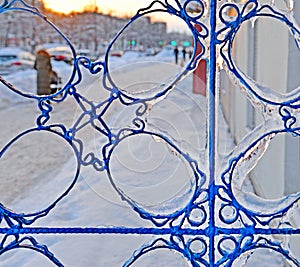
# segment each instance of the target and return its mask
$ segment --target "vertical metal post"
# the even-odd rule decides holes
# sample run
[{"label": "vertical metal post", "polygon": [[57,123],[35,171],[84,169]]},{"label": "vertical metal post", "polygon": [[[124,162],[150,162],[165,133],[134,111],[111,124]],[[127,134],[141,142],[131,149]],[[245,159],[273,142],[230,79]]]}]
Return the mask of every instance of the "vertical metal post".
[{"label": "vertical metal post", "polygon": [[209,107],[208,114],[209,121],[208,122],[208,141],[209,163],[209,176],[210,184],[209,191],[210,195],[209,200],[209,207],[210,211],[209,220],[209,239],[210,237],[209,256],[210,266],[215,266],[215,205],[215,171],[216,149],[216,20],[217,4],[217,0],[211,0],[210,7],[210,44],[209,67],[208,96],[208,103]]}]

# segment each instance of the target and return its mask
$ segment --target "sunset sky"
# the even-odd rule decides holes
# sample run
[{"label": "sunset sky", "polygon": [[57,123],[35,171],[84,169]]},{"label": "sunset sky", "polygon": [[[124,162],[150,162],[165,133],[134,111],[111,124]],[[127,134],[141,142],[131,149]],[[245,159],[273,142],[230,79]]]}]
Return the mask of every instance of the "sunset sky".
[{"label": "sunset sky", "polygon": [[[46,7],[58,12],[65,13],[69,13],[73,11],[83,11],[84,7],[86,7],[95,3],[100,11],[104,13],[109,13],[115,16],[132,16],[136,13],[138,9],[146,7],[154,1],[152,0],[43,0]],[[162,14],[154,16],[156,20],[162,21],[166,21],[170,30],[175,30],[173,29],[179,30],[186,27],[182,27],[182,21],[174,16],[164,15],[164,17]],[[170,3],[173,1],[171,0]]]},{"label": "sunset sky", "polygon": [[94,3],[98,6],[99,10],[106,13],[113,10],[114,14],[121,15],[125,14],[131,15],[135,13],[139,8],[144,7],[150,4],[153,0],[44,0],[46,7],[50,8],[56,11],[61,12],[68,13],[72,11],[83,11],[84,7]]}]

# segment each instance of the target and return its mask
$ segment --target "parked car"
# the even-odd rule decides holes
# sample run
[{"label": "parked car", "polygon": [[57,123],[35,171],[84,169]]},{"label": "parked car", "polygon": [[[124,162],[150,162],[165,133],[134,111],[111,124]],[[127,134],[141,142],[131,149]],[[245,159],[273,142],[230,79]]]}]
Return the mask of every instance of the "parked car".
[{"label": "parked car", "polygon": [[63,61],[71,65],[72,63],[73,65],[73,55],[71,49],[67,46],[59,46],[55,47],[52,47],[47,49],[48,52],[51,56],[51,58],[57,61]]},{"label": "parked car", "polygon": [[77,52],[78,57],[79,56],[83,56],[88,57],[90,58],[92,55],[91,51],[88,49],[78,49]]},{"label": "parked car", "polygon": [[110,52],[110,56],[115,57],[122,57],[124,53],[124,51],[120,50],[115,50]]},{"label": "parked car", "polygon": [[80,56],[86,57],[90,59],[92,61],[96,60],[96,58],[95,54],[94,54],[88,49],[78,49],[77,51],[76,49],[77,55],[77,57],[82,57]]},{"label": "parked car", "polygon": [[35,60],[35,56],[29,52],[17,47],[3,47],[5,48],[0,48],[0,74],[7,74],[13,71],[20,70],[28,69],[29,68],[33,68]]},{"label": "parked car", "polygon": [[145,51],[145,55],[148,56],[153,56],[157,54],[158,52],[158,50],[154,48],[147,48]]}]

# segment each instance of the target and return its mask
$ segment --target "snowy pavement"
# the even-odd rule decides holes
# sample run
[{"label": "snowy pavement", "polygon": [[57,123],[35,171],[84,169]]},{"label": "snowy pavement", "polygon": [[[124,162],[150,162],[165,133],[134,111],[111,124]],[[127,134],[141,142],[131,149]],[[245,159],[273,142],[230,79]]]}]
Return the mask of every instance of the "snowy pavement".
[{"label": "snowy pavement", "polygon": [[[72,182],[77,169],[77,164],[72,150],[64,140],[50,133],[33,132],[23,137],[10,148],[1,160],[0,189],[1,202],[9,208],[19,212],[31,213],[45,208],[64,192]],[[111,161],[113,178],[122,191],[146,207],[154,211],[166,202],[178,205],[176,199],[191,183],[192,176],[182,160],[161,142],[146,136],[131,138],[119,145]],[[105,172],[98,172],[90,167],[84,167],[74,188],[47,216],[36,221],[32,226],[55,227],[99,227],[103,226],[136,227],[153,227],[150,222],[142,219],[121,199],[110,183]],[[192,77],[188,76],[162,101],[154,105],[147,118],[147,126],[154,131],[158,131],[167,135],[186,152],[205,166],[206,130],[206,100],[203,96],[192,94]],[[39,243],[44,244],[67,266],[77,267],[88,266],[121,266],[131,257],[132,253],[146,243],[150,243],[154,237],[150,236],[119,236],[107,235],[95,236],[42,235],[34,236]],[[158,89],[157,84],[167,81],[182,70],[178,66],[165,62],[145,64],[145,59],[138,62],[131,58],[130,65],[120,65],[111,73],[115,83],[131,93],[138,94],[147,91],[150,95]],[[10,91],[0,88],[0,123],[1,135],[0,144],[1,148],[18,133],[34,127],[38,112],[35,101],[23,99]],[[0,267],[13,266],[27,267],[32,266],[54,266],[41,255],[25,250],[6,253],[1,257]],[[127,108],[117,103],[108,110],[104,119],[112,129],[117,130],[132,124],[136,107]],[[152,266],[190,266],[179,254],[164,250],[149,257],[143,257],[134,265],[143,267]],[[62,103],[53,104],[54,111],[50,123],[64,123],[71,128],[81,112],[75,102],[68,99]],[[85,80],[77,89],[88,98],[96,102],[104,99],[108,96],[102,89],[100,76],[93,77],[85,73]],[[80,137],[85,143],[85,150],[97,153],[106,140],[99,133],[88,128],[80,132]],[[263,251],[243,266],[283,266],[279,258]],[[222,140],[220,148],[225,155],[234,145],[225,122],[220,115],[219,129]],[[34,93],[34,72],[19,77],[13,77],[11,82],[16,86],[25,81],[29,85],[23,84],[24,88],[31,88]],[[169,69],[169,74],[161,76],[163,69]],[[67,74],[70,68],[60,69]],[[147,90],[151,84],[151,90]],[[264,265],[262,261],[269,263]]]}]

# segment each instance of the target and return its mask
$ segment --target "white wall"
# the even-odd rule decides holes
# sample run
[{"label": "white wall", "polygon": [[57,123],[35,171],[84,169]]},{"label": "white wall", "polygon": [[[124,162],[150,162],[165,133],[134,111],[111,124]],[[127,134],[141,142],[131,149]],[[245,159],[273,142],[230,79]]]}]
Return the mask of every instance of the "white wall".
[{"label": "white wall", "polygon": [[[234,59],[240,69],[259,83],[269,87],[279,93],[285,94],[300,86],[300,53],[287,27],[281,22],[275,21],[271,19],[258,19],[255,23],[255,29],[251,29],[250,23],[244,23],[237,35],[234,48]],[[263,197],[271,199],[298,192],[300,191],[300,137],[293,137],[288,134],[281,134],[272,139],[269,148],[250,175],[257,194]],[[230,131],[238,144],[246,134],[250,132],[253,124],[254,127],[263,122],[263,118],[259,112],[255,111],[252,117],[253,108],[250,103],[227,78],[222,78],[221,85],[221,101],[226,118],[229,124]],[[300,258],[300,239],[298,236],[292,238],[290,245],[292,250],[296,257]],[[299,25],[300,23],[300,1],[294,1],[294,15]],[[300,227],[300,208],[294,214],[295,219],[291,221],[295,227]],[[280,1],[280,8],[286,8],[284,1]]]},{"label": "white wall", "polygon": [[[268,87],[279,93],[285,93],[287,90],[287,82],[288,78],[287,74],[289,49],[289,31],[287,27],[281,23],[275,20],[267,18],[262,18],[255,21],[254,28],[250,22],[244,23],[238,33],[234,45],[234,59],[237,65],[241,70],[260,84]],[[272,140],[267,152],[259,162],[255,169],[251,173],[251,177],[256,188],[257,193],[263,197],[268,198],[277,198],[283,196],[285,192],[285,172],[286,140],[284,136],[278,136]],[[256,126],[263,123],[263,118],[260,112],[255,111],[250,103],[247,99],[245,95],[241,93],[239,89],[232,85],[221,92],[221,100],[225,101],[223,105],[229,105],[230,107],[224,108],[226,117],[229,123],[232,134],[238,144],[251,130],[251,125]],[[254,116],[251,115],[254,110]]]},{"label": "white wall", "polygon": [[[288,41],[289,37],[289,29],[282,23],[273,19],[267,18],[263,18],[256,21],[257,32],[256,43],[256,55],[255,59],[256,63],[256,81],[260,84],[264,85],[280,93],[286,93],[287,89],[287,73],[288,61],[289,45]],[[268,150],[252,173],[253,182],[258,187],[257,189],[263,197],[270,198],[278,198],[284,196],[285,166],[285,140],[284,136],[278,136],[272,140]],[[255,120],[257,125],[262,122],[261,115],[256,112]]]}]

